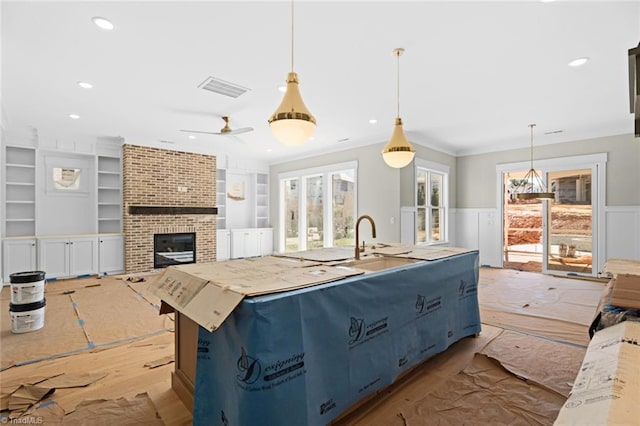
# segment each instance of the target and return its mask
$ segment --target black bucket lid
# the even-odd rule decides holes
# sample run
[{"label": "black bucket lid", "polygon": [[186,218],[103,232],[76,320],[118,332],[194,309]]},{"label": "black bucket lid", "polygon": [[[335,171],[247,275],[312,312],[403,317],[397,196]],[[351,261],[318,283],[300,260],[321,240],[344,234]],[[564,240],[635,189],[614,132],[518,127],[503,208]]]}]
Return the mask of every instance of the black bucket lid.
[{"label": "black bucket lid", "polygon": [[40,301],[31,303],[23,304],[16,304],[10,303],[9,308],[10,312],[26,312],[35,310],[43,308],[46,304],[46,299],[44,298]]},{"label": "black bucket lid", "polygon": [[10,274],[10,283],[28,283],[41,281],[45,279],[45,271],[29,271],[27,272],[18,272]]}]

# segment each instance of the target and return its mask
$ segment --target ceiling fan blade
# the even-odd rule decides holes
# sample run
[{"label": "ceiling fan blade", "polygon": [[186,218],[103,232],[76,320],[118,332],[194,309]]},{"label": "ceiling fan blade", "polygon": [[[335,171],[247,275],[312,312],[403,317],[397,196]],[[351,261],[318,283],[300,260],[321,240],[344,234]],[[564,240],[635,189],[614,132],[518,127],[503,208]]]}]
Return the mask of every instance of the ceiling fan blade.
[{"label": "ceiling fan blade", "polygon": [[205,134],[218,135],[222,135],[222,133],[218,132],[197,131],[195,130],[181,130],[183,129],[179,130],[182,132],[193,133]]},{"label": "ceiling fan blade", "polygon": [[232,135],[233,135],[245,133],[250,132],[254,130],[252,127],[244,127],[246,128],[234,129],[229,132],[223,134]]}]

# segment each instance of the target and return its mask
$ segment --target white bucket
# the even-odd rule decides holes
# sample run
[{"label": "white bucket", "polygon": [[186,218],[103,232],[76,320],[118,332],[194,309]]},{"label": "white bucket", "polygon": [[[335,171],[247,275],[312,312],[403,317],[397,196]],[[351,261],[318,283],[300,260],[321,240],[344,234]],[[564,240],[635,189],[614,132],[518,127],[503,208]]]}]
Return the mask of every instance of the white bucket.
[{"label": "white bucket", "polygon": [[38,302],[26,304],[21,304],[15,305],[10,303],[11,327],[11,331],[14,333],[24,333],[41,329],[44,325],[46,300],[44,299]]},{"label": "white bucket", "polygon": [[39,271],[31,271],[27,272],[21,272],[10,274],[11,296],[11,304],[28,304],[38,302],[44,299],[45,276],[45,272]]}]

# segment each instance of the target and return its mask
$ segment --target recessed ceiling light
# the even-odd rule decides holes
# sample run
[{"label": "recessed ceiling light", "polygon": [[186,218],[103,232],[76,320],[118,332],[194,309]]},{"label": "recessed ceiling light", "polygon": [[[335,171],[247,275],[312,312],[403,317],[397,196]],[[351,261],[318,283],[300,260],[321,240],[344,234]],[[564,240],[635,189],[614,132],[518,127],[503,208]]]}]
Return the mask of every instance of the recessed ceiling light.
[{"label": "recessed ceiling light", "polygon": [[196,136],[192,135],[188,135],[188,139],[194,140],[195,138],[196,140]]},{"label": "recessed ceiling light", "polygon": [[371,124],[376,124],[377,122],[377,120],[375,119],[370,119],[369,122]]},{"label": "recessed ceiling light", "polygon": [[315,140],[315,136],[314,138],[313,136],[308,139],[311,141]]},{"label": "recessed ceiling light", "polygon": [[278,90],[281,92],[285,93],[287,89],[287,87],[283,85],[282,85],[278,87]]},{"label": "recessed ceiling light", "polygon": [[569,66],[574,67],[579,67],[585,64],[589,61],[589,58],[587,57],[581,57],[577,58],[568,63]]},{"label": "recessed ceiling light", "polygon": [[74,119],[79,119],[80,117],[79,115],[75,114],[69,114],[69,118],[73,119],[76,120]]},{"label": "recessed ceiling light", "polygon": [[273,149],[270,148],[266,149],[266,152],[272,152],[272,150]]},{"label": "recessed ceiling light", "polygon": [[82,81],[78,81],[77,84],[81,87],[85,89],[89,89],[93,88],[93,85],[90,83]]},{"label": "recessed ceiling light", "polygon": [[115,27],[113,23],[107,19],[102,17],[93,17],[92,20],[96,26],[97,26],[102,29],[107,30],[113,30]]},{"label": "recessed ceiling light", "polygon": [[554,0],[540,0],[540,2],[545,3],[550,3],[556,1]]}]

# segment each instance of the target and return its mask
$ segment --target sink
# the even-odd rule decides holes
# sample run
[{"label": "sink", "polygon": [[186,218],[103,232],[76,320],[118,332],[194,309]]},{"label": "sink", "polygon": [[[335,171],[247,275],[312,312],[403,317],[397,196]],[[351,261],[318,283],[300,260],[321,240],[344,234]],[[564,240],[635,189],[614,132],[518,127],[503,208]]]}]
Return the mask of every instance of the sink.
[{"label": "sink", "polygon": [[338,266],[342,266],[362,269],[368,271],[379,271],[415,263],[420,261],[416,259],[386,256],[380,256],[378,257],[372,257],[340,263]]}]

